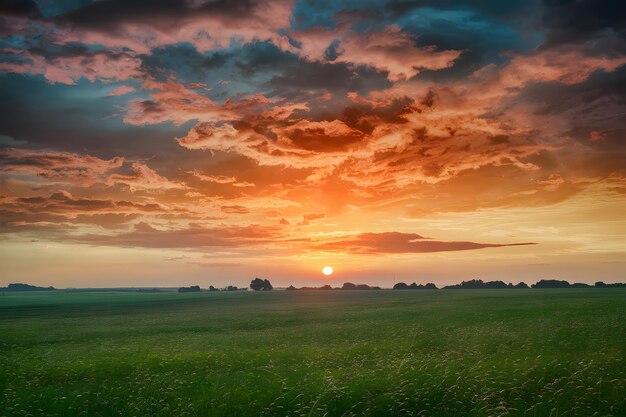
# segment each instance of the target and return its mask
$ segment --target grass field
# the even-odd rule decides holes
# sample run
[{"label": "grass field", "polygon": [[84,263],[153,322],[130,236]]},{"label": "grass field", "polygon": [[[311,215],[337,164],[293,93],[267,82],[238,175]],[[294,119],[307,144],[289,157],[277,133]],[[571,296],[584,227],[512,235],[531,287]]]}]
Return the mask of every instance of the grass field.
[{"label": "grass field", "polygon": [[0,416],[465,416],[626,416],[626,289],[569,289],[563,290],[317,291],[254,293],[17,293],[0,295]]}]

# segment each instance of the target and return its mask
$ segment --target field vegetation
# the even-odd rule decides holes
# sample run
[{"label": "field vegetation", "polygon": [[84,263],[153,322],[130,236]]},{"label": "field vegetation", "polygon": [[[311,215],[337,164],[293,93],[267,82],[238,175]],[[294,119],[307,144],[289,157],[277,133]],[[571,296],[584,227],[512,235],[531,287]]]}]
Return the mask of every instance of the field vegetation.
[{"label": "field vegetation", "polygon": [[19,292],[0,294],[0,416],[423,416],[614,416],[626,416],[626,288],[586,289],[427,291],[294,291],[157,293],[119,292]]}]

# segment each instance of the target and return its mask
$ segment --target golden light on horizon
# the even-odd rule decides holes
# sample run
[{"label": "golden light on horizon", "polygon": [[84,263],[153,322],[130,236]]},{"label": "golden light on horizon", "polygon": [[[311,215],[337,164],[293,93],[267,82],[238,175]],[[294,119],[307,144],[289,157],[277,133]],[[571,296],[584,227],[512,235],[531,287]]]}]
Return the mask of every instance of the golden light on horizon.
[{"label": "golden light on horizon", "polygon": [[334,271],[332,267],[330,266],[326,266],[322,268],[322,273],[327,276],[331,275]]}]

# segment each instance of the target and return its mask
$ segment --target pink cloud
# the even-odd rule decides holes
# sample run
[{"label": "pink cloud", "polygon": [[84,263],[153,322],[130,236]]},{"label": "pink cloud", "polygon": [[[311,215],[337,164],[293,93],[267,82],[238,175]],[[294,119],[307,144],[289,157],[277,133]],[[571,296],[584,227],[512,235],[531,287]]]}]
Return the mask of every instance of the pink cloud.
[{"label": "pink cloud", "polygon": [[[461,51],[453,50],[446,50],[440,51],[434,46],[416,47],[414,37],[396,25],[390,25],[381,30],[374,30],[360,33],[350,29],[351,23],[339,23],[335,29],[317,27],[301,31],[293,31],[289,34],[300,43],[299,48],[292,48],[293,51],[310,60],[321,61],[333,63],[344,63],[369,66],[389,73],[388,78],[393,81],[405,80],[414,76],[424,69],[437,70],[451,67],[455,60],[459,58]],[[337,57],[329,61],[326,52],[333,42],[337,43],[336,51]]]},{"label": "pink cloud", "polygon": [[108,93],[108,96],[119,96],[128,94],[135,91],[135,88],[131,86],[126,85],[122,85],[122,86],[116,88],[112,90]]},{"label": "pink cloud", "polygon": [[126,53],[99,52],[76,56],[64,56],[53,58],[48,58],[26,50],[10,49],[5,49],[4,53],[9,53],[17,59],[13,62],[0,62],[0,71],[24,74],[42,74],[49,82],[73,85],[82,78],[92,81],[112,82],[125,80],[138,77],[142,74],[140,70],[142,60]]},{"label": "pink cloud", "polygon": [[89,27],[61,22],[50,35],[56,44],[66,44],[76,42],[101,45],[111,49],[128,49],[140,54],[149,54],[153,48],[184,42],[194,45],[201,52],[228,48],[232,42],[245,43],[256,41],[271,41],[278,45],[288,41],[278,32],[290,26],[291,10],[294,2],[290,0],[278,0],[278,1],[254,3],[242,13],[234,13],[230,10],[218,10],[205,11],[189,9],[188,13],[171,15],[163,14],[151,16],[149,20],[138,16],[121,16],[120,20],[105,27]]},{"label": "pink cloud", "polygon": [[514,56],[512,60],[500,68],[494,64],[490,64],[475,72],[472,77],[475,84],[473,90],[481,97],[508,96],[518,90],[534,83],[551,82],[557,82],[569,85],[580,83],[584,81],[594,72],[600,70],[611,72],[626,63],[626,56],[596,56],[587,54],[583,49],[564,48],[562,49],[552,49],[525,55]]}]

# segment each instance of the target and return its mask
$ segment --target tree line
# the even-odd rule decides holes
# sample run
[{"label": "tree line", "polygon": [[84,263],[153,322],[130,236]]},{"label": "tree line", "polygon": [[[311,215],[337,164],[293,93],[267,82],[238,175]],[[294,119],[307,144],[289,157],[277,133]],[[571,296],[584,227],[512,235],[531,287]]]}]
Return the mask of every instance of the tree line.
[{"label": "tree line", "polygon": [[[441,288],[445,290],[454,289],[527,289],[534,288],[538,289],[561,288],[626,288],[626,283],[606,283],[598,280],[594,285],[583,283],[570,283],[565,280],[543,279],[530,286],[523,282],[514,285],[500,280],[490,281],[484,281],[480,279],[472,279],[458,284],[448,285]],[[308,286],[297,288],[291,285],[285,289],[289,291],[325,290],[380,290],[382,287],[363,284],[356,284],[347,281],[340,287],[333,287],[329,284],[320,287]],[[177,288],[179,293],[186,293],[206,291],[212,292],[227,291],[245,291],[249,289],[230,285],[222,288],[218,288],[211,285],[205,290],[198,285]],[[25,291],[55,291],[55,287],[41,287],[20,283],[13,283],[5,287],[0,287],[0,292]],[[396,290],[436,290],[440,289],[433,283],[422,284],[398,282],[391,289]],[[274,287],[269,280],[256,277],[250,283],[249,288],[254,291],[272,291]],[[154,289],[137,289],[134,291],[160,291],[155,287]]]}]

